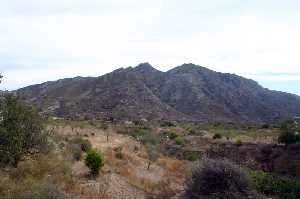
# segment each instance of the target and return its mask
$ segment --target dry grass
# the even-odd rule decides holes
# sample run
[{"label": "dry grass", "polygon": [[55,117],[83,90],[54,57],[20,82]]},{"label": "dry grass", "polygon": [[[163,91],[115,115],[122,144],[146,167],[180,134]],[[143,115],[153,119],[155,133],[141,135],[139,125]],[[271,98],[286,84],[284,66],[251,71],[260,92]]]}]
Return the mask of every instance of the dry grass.
[{"label": "dry grass", "polygon": [[60,155],[55,153],[50,153],[46,155],[43,154],[29,157],[25,160],[21,162],[16,169],[12,169],[7,172],[1,174],[1,182],[0,195],[11,195],[17,198],[20,198],[27,194],[39,195],[40,194],[47,194],[48,191],[50,195],[51,194],[58,194],[54,191],[61,192],[67,192],[73,190],[74,182],[71,173],[70,163],[62,159]]},{"label": "dry grass", "polygon": [[[65,125],[63,124],[55,127],[55,130],[59,136],[59,138],[65,140],[66,145],[75,137],[87,135],[92,145],[92,146],[103,153],[105,161],[105,165],[102,170],[101,176],[112,175],[123,177],[127,184],[127,188],[131,189],[135,186],[135,191],[139,192],[140,191],[148,193],[160,193],[166,191],[171,192],[180,190],[185,179],[185,164],[178,160],[162,156],[155,162],[153,162],[149,170],[146,169],[149,161],[147,152],[144,146],[128,135],[117,134],[114,129],[109,129],[105,130],[93,127],[88,125],[82,128],[77,127],[73,125]],[[73,166],[73,174],[72,178],[77,181],[67,190],[72,196],[80,196],[83,198],[99,198],[97,192],[87,184],[87,175],[85,175],[84,165],[80,162],[76,162],[70,161],[77,166]],[[114,148],[122,147],[122,159],[118,159],[116,156],[116,152]],[[183,134],[184,133],[182,128],[174,128],[171,130],[175,130]],[[95,185],[101,181],[99,177],[94,184]],[[95,189],[104,191],[104,187]],[[107,142],[107,132],[109,132],[109,139]],[[103,195],[102,198],[109,197]],[[112,187],[117,185],[108,185]],[[110,193],[106,193],[112,197]]]}]

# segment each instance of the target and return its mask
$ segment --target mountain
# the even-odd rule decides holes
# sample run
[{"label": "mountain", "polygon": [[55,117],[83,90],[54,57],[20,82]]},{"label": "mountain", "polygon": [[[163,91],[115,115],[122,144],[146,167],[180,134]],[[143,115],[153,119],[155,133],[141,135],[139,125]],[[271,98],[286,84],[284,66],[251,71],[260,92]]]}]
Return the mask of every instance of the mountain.
[{"label": "mountain", "polygon": [[146,62],[135,67],[121,68],[110,73],[99,77],[78,77],[60,80],[27,87],[17,90],[23,100],[35,105],[44,113],[60,117],[88,117],[93,118],[112,117],[119,120],[136,120],[140,119],[155,120],[165,119],[166,120],[180,120],[214,122],[253,122],[258,123],[267,122],[271,122],[300,115],[300,97],[295,95],[276,91],[272,91],[262,87],[255,81],[232,74],[228,74],[216,72],[203,67],[192,64],[185,64],[165,72],[158,71]]}]

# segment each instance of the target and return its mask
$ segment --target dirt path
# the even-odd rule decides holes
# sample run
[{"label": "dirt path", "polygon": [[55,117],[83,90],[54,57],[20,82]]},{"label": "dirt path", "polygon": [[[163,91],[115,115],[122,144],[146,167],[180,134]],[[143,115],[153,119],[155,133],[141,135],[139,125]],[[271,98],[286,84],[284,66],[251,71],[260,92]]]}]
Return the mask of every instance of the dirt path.
[{"label": "dirt path", "polygon": [[[105,190],[105,198],[102,192],[102,199],[115,199],[119,198],[130,199],[142,199],[146,197],[146,193],[156,193],[167,187],[172,187],[179,190],[184,178],[184,165],[179,161],[167,158],[168,157],[162,157],[157,161],[152,163],[149,171],[147,168],[149,161],[145,148],[139,143],[130,137],[129,136],[117,134],[111,130],[106,131],[88,128],[84,129],[73,129],[69,127],[56,128],[59,134],[65,136],[82,136],[89,140],[94,148],[99,151],[104,155],[105,165],[99,178],[92,182],[89,182],[87,176],[89,171],[83,161],[76,162],[72,168],[73,174],[79,178],[80,180],[79,184],[83,191],[81,191],[86,197],[84,198],[94,198],[87,195],[95,192],[99,195],[97,192]],[[115,148],[122,147],[123,158],[119,160],[116,156]],[[103,177],[107,180],[104,188],[102,183],[104,182]]]}]

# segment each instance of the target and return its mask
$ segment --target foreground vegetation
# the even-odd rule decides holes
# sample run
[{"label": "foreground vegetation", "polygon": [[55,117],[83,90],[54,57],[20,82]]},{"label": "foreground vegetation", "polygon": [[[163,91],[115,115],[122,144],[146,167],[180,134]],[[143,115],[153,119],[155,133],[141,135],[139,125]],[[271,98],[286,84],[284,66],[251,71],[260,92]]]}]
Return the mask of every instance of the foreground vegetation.
[{"label": "foreground vegetation", "polygon": [[[175,196],[189,199],[208,198],[266,198],[266,195],[271,197],[275,195],[281,199],[295,199],[300,197],[299,193],[300,187],[299,179],[293,175],[297,167],[281,168],[285,173],[277,173],[259,162],[275,151],[277,156],[281,154],[288,156],[291,151],[297,151],[299,125],[294,122],[286,122],[279,128],[275,126],[258,126],[254,127],[214,124],[200,124],[167,122],[157,123],[140,122],[126,123],[116,123],[101,121],[83,121],[56,119],[44,119],[32,108],[20,102],[15,96],[7,95],[1,101],[0,142],[0,161],[1,165],[0,174],[0,198],[104,198],[117,198],[122,196],[111,194],[107,191],[118,187],[120,182],[124,183],[122,189],[129,190],[128,194],[141,194],[137,198],[171,198]],[[232,150],[237,157],[230,157],[226,160],[217,158],[224,155],[228,149]],[[244,155],[244,147],[247,151],[255,149],[255,153],[263,156],[258,158]],[[246,160],[256,165],[244,163],[238,159],[242,157],[252,158]],[[259,171],[260,167],[269,171]],[[277,163],[276,167],[283,166]],[[110,176],[108,181],[105,176]],[[238,156],[239,152],[244,156]],[[118,179],[113,181],[114,176]]]}]

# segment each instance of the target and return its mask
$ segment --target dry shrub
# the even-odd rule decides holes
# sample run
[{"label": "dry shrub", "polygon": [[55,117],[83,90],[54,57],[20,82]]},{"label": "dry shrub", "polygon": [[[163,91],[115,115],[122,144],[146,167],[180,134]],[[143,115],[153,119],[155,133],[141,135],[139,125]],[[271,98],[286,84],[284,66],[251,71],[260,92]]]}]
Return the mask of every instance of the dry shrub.
[{"label": "dry shrub", "polygon": [[191,199],[199,199],[204,197],[208,198],[227,199],[235,199],[246,198],[251,195],[245,172],[238,166],[226,160],[221,160],[203,159],[199,166],[193,173],[189,183],[186,188],[186,198]]},{"label": "dry shrub", "polygon": [[149,198],[151,199],[167,199],[171,198],[176,195],[176,191],[174,191],[171,187],[171,181],[173,181],[169,178],[167,178],[163,180],[156,184],[156,191],[157,189],[158,193],[154,194]]},{"label": "dry shrub", "polygon": [[65,195],[65,191],[72,191],[74,183],[71,173],[71,169],[69,163],[65,160],[60,159],[58,154],[49,154],[47,155],[37,155],[20,162],[17,168],[12,170],[5,175],[1,173],[0,192],[0,196],[6,198],[65,198],[63,197],[55,197]]},{"label": "dry shrub", "polygon": [[66,176],[71,175],[70,163],[68,161],[61,159],[57,157],[59,155],[55,154],[49,154],[47,155],[38,155],[32,158],[30,158],[19,164],[18,168],[12,171],[11,176],[14,179],[24,179],[28,178],[41,179],[46,176],[50,176],[53,178],[58,177],[60,178]]},{"label": "dry shrub", "polygon": [[79,194],[83,196],[79,198],[97,199],[108,199],[112,198],[109,195],[109,180],[107,177],[103,176],[101,176],[99,180],[99,182],[90,183],[82,184],[80,188],[79,186],[80,193],[77,193],[76,196],[80,195]]},{"label": "dry shrub", "polygon": [[158,159],[158,164],[167,169],[169,173],[170,173],[175,176],[179,178],[185,178],[185,166],[183,162],[178,160],[173,159],[165,157]]},{"label": "dry shrub", "polygon": [[67,199],[68,197],[69,196],[56,185],[48,182],[45,182],[41,184],[37,184],[23,194],[22,198],[25,199],[41,199],[45,198],[62,199]]}]

